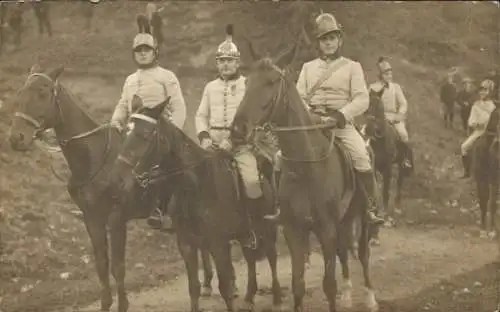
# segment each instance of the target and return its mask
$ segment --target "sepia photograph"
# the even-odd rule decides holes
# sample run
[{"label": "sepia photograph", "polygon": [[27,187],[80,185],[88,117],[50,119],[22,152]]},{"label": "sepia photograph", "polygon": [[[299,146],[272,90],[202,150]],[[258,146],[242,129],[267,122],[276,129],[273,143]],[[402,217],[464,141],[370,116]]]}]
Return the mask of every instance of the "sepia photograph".
[{"label": "sepia photograph", "polygon": [[143,0],[0,0],[0,312],[500,312],[500,156],[500,1],[486,1]]}]

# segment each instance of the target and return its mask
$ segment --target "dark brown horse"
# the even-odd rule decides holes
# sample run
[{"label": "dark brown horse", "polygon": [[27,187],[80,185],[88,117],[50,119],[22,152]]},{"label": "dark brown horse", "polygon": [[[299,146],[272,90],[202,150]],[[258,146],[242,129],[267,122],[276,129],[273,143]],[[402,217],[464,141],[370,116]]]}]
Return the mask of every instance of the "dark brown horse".
[{"label": "dark brown horse", "polygon": [[[63,71],[62,67],[42,72],[38,67],[34,65],[24,85],[18,92],[13,103],[17,110],[14,117],[9,138],[12,148],[18,151],[26,151],[32,147],[34,139],[46,129],[53,128],[72,174],[67,187],[69,194],[83,213],[84,220],[93,248],[97,272],[101,285],[101,311],[109,311],[112,304],[112,296],[109,276],[108,231],[111,239],[111,272],[117,283],[118,301],[118,312],[127,312],[128,303],[124,280],[125,272],[126,221],[135,218],[146,218],[150,213],[154,197],[147,193],[137,186],[132,189],[131,203],[125,207],[117,207],[116,202],[108,191],[110,185],[109,172],[124,139],[114,130],[104,125],[96,124],[79,106],[63,85],[57,81]],[[210,278],[211,268],[209,267],[204,270]],[[203,258],[208,259],[206,251]],[[108,225],[110,230],[105,230]]]},{"label": "dark brown horse", "polygon": [[366,215],[360,212],[360,207],[367,204],[364,195],[359,188],[355,188],[352,168],[332,134],[325,135],[324,131],[331,126],[315,124],[311,116],[307,111],[293,82],[281,69],[294,60],[285,55],[274,62],[268,58],[259,60],[248,74],[246,92],[233,121],[233,136],[238,139],[242,137],[251,142],[256,132],[267,125],[277,134],[282,155],[282,161],[279,188],[281,215],[284,233],[291,256],[292,268],[292,285],[294,297],[294,312],[304,312],[304,303],[305,287],[304,274],[309,232],[314,232],[320,243],[324,259],[325,274],[323,281],[323,288],[329,304],[329,311],[336,311],[337,284],[335,273],[337,253],[342,265],[345,290],[341,297],[347,306],[351,304],[350,292],[352,287],[349,275],[348,256],[353,220],[360,215],[362,227],[359,244],[359,255],[363,270],[367,292],[366,303],[372,312],[378,309],[369,275],[369,234]]},{"label": "dark brown horse", "polygon": [[499,168],[499,121],[500,113],[497,107],[491,114],[485,133],[475,142],[475,146],[471,152],[473,161],[472,170],[476,183],[481,215],[481,236],[487,236],[492,237],[498,234],[495,221],[496,217],[499,180],[499,176],[498,172]]},{"label": "dark brown horse", "polygon": [[198,263],[196,259],[196,252],[200,246],[208,246],[215,263],[219,281],[219,289],[229,311],[236,311],[231,282],[232,276],[230,250],[230,240],[238,240],[242,245],[243,254],[248,266],[248,284],[243,306],[239,310],[252,311],[257,288],[256,269],[256,261],[265,254],[269,262],[272,274],[273,309],[280,310],[281,304],[281,289],[277,275],[277,252],[276,248],[277,226],[270,222],[253,225],[260,228],[261,240],[256,249],[249,248],[246,244],[249,231],[249,224],[253,214],[268,214],[273,212],[273,201],[269,184],[263,184],[267,205],[263,207],[250,207],[243,193],[241,179],[234,167],[232,157],[225,151],[217,149],[206,151],[173,124],[160,117],[167,101],[153,108],[143,108],[131,117],[132,127],[125,140],[112,173],[113,179],[125,198],[138,178],[144,186],[155,185],[162,189],[177,188],[174,192],[178,209],[171,212],[177,233],[178,246],[187,268],[192,312],[199,312],[200,285],[198,279]]},{"label": "dark brown horse", "polygon": [[[382,197],[385,211],[388,215],[388,225],[392,225],[394,214],[394,209],[389,207],[390,189],[394,164],[398,166],[397,187],[395,202],[396,207],[399,207],[401,203],[401,192],[404,180],[407,177],[412,173],[412,168],[405,167],[403,164],[406,153],[410,152],[400,139],[393,125],[385,118],[384,107],[381,98],[385,88],[383,88],[379,91],[370,90],[370,102],[369,107],[365,114],[366,118],[366,124],[363,131],[374,154],[374,168],[382,175],[383,183]],[[409,159],[413,162],[413,156],[409,155]]]}]

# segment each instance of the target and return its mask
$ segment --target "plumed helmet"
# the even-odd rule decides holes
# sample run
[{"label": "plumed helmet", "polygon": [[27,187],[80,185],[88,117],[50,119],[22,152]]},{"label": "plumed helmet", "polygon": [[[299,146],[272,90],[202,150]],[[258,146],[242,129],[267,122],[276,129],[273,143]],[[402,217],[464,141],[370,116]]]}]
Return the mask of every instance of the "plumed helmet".
[{"label": "plumed helmet", "polygon": [[383,73],[392,70],[392,66],[391,65],[385,57],[380,57],[377,63],[378,68],[381,73]]},{"label": "plumed helmet", "polygon": [[216,53],[216,59],[225,58],[230,58],[239,59],[240,57],[240,53],[238,48],[234,43],[232,38],[233,34],[233,25],[229,23],[226,27],[226,38],[218,47]]},{"label": "plumed helmet", "polygon": [[315,20],[315,34],[317,39],[329,33],[334,32],[339,32],[343,31],[341,26],[333,15],[329,13],[321,13]]},{"label": "plumed helmet", "polygon": [[493,81],[489,79],[486,79],[482,81],[480,85],[480,88],[485,89],[490,93],[494,90],[494,85],[495,85]]},{"label": "plumed helmet", "polygon": [[134,50],[140,46],[146,46],[150,47],[153,49],[157,48],[156,47],[156,42],[154,38],[151,34],[147,33],[138,33],[135,37],[133,41],[133,47],[132,47]]}]

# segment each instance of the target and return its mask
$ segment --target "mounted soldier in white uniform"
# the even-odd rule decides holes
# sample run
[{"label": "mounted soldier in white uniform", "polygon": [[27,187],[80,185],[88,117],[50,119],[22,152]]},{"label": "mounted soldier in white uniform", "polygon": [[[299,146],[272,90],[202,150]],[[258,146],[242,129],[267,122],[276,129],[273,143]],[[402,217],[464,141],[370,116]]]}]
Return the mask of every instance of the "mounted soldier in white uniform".
[{"label": "mounted soldier in white uniform", "polygon": [[[153,107],[161,103],[170,98],[169,102],[164,111],[164,118],[171,120],[173,124],[182,130],[186,117],[186,106],[178,79],[172,71],[165,69],[158,65],[158,47],[154,38],[151,34],[143,32],[136,35],[133,42],[133,57],[138,69],[126,78],[120,99],[113,113],[110,123],[113,126],[122,131],[126,128],[129,116],[142,105],[148,107]],[[159,208],[154,209],[148,220],[148,224],[155,228],[162,228],[162,213],[167,203],[161,203]],[[165,223],[166,227],[171,227],[171,219],[166,215]]]},{"label": "mounted soldier in white uniform", "polygon": [[195,122],[196,132],[201,145],[205,150],[214,146],[231,152],[239,170],[242,180],[251,218],[261,219],[266,216],[260,215],[260,207],[264,207],[265,201],[262,190],[257,160],[250,146],[245,144],[233,146],[230,139],[231,125],[235,114],[245,93],[245,77],[240,74],[240,51],[232,39],[233,29],[232,25],[228,25],[226,29],[227,35],[225,41],[218,46],[216,53],[216,64],[218,71],[217,78],[207,83],[204,89],[200,104],[195,116]]},{"label": "mounted soldier in white uniform", "polygon": [[377,224],[383,224],[384,220],[377,216],[378,204],[378,198],[374,172],[371,165],[371,160],[363,139],[352,123],[354,118],[361,115],[369,108],[369,96],[362,67],[359,63],[341,56],[341,49],[344,38],[343,31],[332,14],[324,13],[318,16],[315,21],[315,26],[316,37],[321,55],[320,57],[304,64],[300,73],[297,83],[297,89],[307,108],[314,117],[328,123],[336,124],[335,134],[342,142],[352,159],[357,173],[357,180],[367,196],[370,202],[367,213],[369,222]]},{"label": "mounted soldier in white uniform", "polygon": [[399,137],[403,147],[403,166],[407,168],[412,168],[412,152],[409,143],[409,137],[405,121],[407,117],[408,105],[406,98],[401,87],[398,83],[393,82],[393,71],[391,65],[385,58],[381,57],[377,64],[379,72],[379,80],[370,85],[369,89],[378,92],[384,90],[381,98],[384,108],[385,118],[394,128]]}]

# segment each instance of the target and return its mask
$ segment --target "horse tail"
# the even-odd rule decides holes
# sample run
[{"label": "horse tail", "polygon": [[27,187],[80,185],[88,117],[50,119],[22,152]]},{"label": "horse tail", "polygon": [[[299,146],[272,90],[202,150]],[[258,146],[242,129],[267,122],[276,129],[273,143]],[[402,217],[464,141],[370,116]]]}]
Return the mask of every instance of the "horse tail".
[{"label": "horse tail", "polygon": [[148,19],[144,14],[141,13],[137,15],[137,19],[136,19],[138,27],[139,33],[146,33],[151,34],[151,26]]}]

